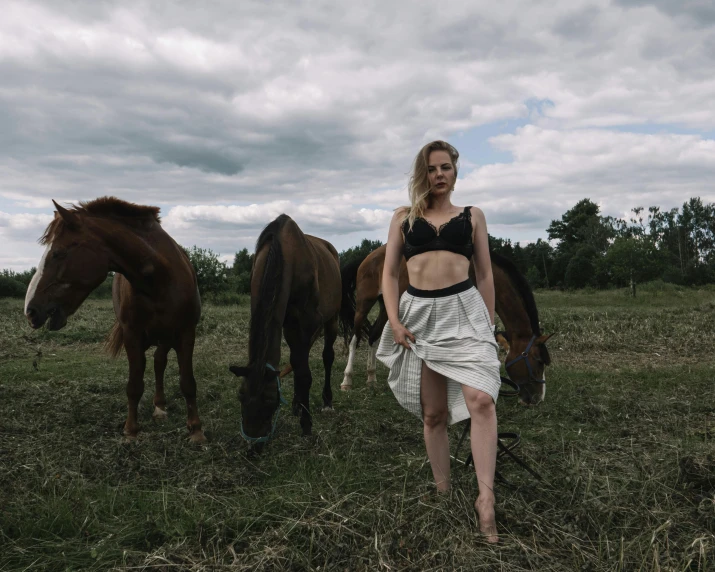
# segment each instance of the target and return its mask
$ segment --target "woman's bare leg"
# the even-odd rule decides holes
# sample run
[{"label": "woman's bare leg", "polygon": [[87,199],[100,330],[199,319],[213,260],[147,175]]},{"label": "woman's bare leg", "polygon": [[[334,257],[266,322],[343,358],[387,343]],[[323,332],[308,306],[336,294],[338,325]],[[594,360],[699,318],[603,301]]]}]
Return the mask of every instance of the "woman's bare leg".
[{"label": "woman's bare leg", "polygon": [[470,435],[471,449],[478,481],[479,495],[475,503],[475,507],[478,513],[481,532],[486,535],[489,542],[498,542],[494,506],[495,501],[494,490],[494,479],[496,463],[497,445],[497,421],[495,404],[491,396],[482,391],[463,385],[462,389],[471,418],[471,431]]},{"label": "woman's bare leg", "polygon": [[423,361],[421,375],[421,400],[423,416],[425,445],[435,481],[438,491],[444,492],[450,490],[450,460],[447,427],[448,414],[447,391],[447,383],[445,377],[429,369]]}]

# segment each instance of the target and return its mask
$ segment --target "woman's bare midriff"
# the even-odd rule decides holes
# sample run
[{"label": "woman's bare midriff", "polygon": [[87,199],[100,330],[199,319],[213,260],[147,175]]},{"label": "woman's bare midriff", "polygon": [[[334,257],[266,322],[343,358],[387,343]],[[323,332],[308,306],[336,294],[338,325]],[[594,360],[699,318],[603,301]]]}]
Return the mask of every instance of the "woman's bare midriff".
[{"label": "woman's bare midriff", "polygon": [[440,250],[425,252],[411,257],[407,264],[410,285],[421,290],[435,290],[445,288],[464,281],[468,279],[470,261],[463,255],[447,251]]}]

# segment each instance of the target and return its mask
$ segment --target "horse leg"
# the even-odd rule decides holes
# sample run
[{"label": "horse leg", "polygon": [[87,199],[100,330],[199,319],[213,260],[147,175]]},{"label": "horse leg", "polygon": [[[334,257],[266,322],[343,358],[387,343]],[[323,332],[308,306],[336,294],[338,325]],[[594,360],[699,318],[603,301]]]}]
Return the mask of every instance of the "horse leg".
[{"label": "horse leg", "polygon": [[375,299],[358,299],[356,306],[356,312],[354,321],[353,334],[349,347],[349,353],[348,362],[344,374],[344,378],[340,388],[344,391],[349,391],[352,386],[354,360],[357,346],[361,338],[362,334],[363,324],[371,309],[375,302]]},{"label": "horse leg", "polygon": [[335,356],[334,345],[338,332],[338,319],[337,315],[326,324],[324,330],[324,348],[322,356],[325,373],[325,378],[323,391],[322,395],[323,399],[323,410],[333,410],[332,404],[331,371]]},{"label": "horse leg", "polygon": [[370,386],[377,382],[376,375],[376,362],[377,344],[373,344],[368,346],[367,367],[367,385]]},{"label": "horse leg", "polygon": [[181,336],[176,348],[177,357],[179,366],[180,384],[180,388],[185,400],[187,408],[187,428],[189,432],[189,441],[196,443],[206,442],[206,440],[198,414],[196,402],[196,382],[193,371],[193,353],[195,341],[195,331],[192,329]]},{"label": "horse leg", "polygon": [[367,366],[367,384],[370,385],[377,382],[376,375],[376,355],[381,335],[384,328],[388,320],[386,311],[381,298],[380,300],[380,312],[377,319],[373,325],[370,332],[368,342],[369,342]]},{"label": "horse leg", "polygon": [[291,350],[290,360],[294,371],[294,390],[293,413],[300,414],[300,423],[303,435],[308,436],[312,434],[312,417],[310,411],[309,399],[312,382],[312,375],[309,365],[309,348],[304,346],[296,349],[297,351]]},{"label": "horse leg", "polygon": [[155,408],[152,417],[157,420],[163,420],[167,418],[166,401],[164,390],[164,375],[167,364],[167,357],[170,350],[170,346],[159,344],[154,354],[154,368],[156,384],[153,402]]},{"label": "horse leg", "polygon": [[347,364],[344,373],[344,378],[341,384],[340,389],[344,391],[348,391],[352,388],[353,366],[358,340],[357,336],[354,332],[349,345],[349,354]]},{"label": "horse leg", "polygon": [[294,415],[300,415],[300,422],[303,435],[307,436],[312,434],[312,420],[309,403],[310,390],[312,383],[312,375],[309,365],[310,342],[312,338],[312,334],[319,326],[311,327],[309,321],[304,318],[305,322],[291,321],[283,327],[283,333],[290,350],[290,363],[293,369],[294,377],[294,395],[292,409]]},{"label": "horse leg", "polygon": [[128,412],[124,427],[124,434],[127,438],[132,439],[136,438],[140,428],[138,422],[138,405],[144,391],[144,375],[146,364],[145,349],[141,340],[125,335],[124,340],[124,345],[129,364],[129,376],[126,390],[127,398]]}]

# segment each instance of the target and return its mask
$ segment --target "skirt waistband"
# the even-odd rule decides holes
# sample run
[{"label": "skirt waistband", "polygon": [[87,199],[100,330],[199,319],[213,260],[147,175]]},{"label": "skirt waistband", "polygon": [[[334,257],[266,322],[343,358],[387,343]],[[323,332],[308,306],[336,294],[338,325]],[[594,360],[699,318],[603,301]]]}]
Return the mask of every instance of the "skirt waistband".
[{"label": "skirt waistband", "polygon": [[407,293],[415,297],[430,298],[439,298],[465,292],[474,286],[469,278],[467,280],[444,288],[433,290],[426,290],[418,289],[410,285],[408,286]]}]

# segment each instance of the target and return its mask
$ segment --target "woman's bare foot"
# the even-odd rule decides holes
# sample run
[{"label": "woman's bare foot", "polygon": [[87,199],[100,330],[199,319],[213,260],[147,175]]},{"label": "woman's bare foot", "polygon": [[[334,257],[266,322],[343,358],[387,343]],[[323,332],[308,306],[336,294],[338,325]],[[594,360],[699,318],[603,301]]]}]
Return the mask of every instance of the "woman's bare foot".
[{"label": "woman's bare foot", "polygon": [[497,543],[498,539],[495,516],[494,501],[494,494],[487,496],[480,495],[475,502],[474,506],[479,518],[479,526],[481,533],[485,535],[487,542],[492,543]]}]

